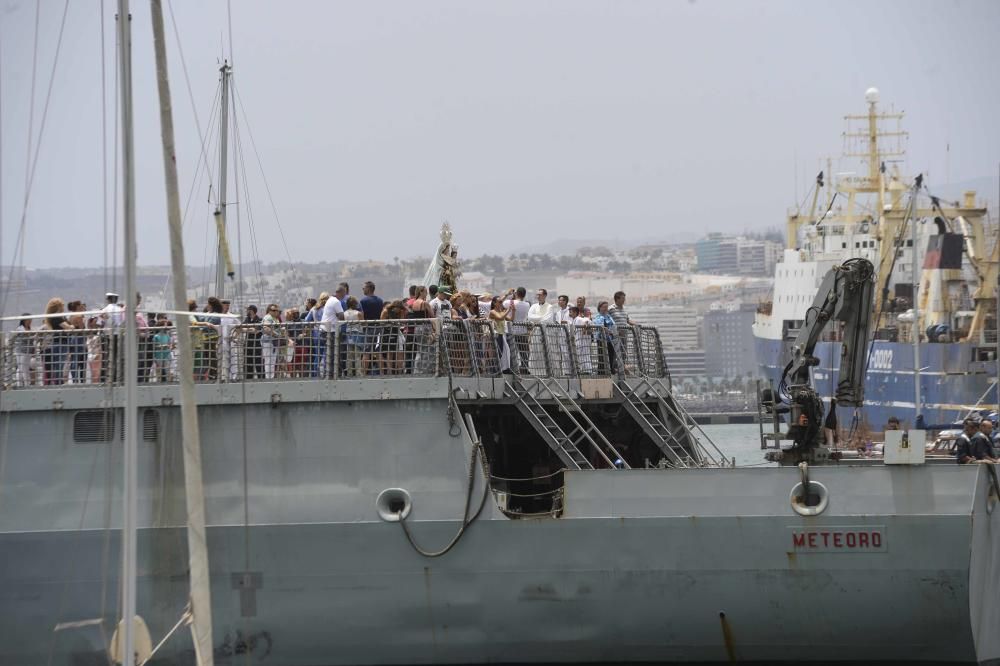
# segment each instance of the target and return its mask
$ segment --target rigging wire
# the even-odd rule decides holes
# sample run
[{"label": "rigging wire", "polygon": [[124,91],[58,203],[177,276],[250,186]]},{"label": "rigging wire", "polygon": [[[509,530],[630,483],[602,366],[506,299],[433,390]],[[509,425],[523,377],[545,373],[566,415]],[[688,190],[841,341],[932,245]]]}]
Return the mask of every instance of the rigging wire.
[{"label": "rigging wire", "polygon": [[37,72],[38,48],[39,43],[41,2],[37,2],[36,7],[34,27],[31,79],[29,99],[28,125],[25,170],[25,198],[29,189],[32,143],[34,136],[34,125]]},{"label": "rigging wire", "polygon": [[271,190],[269,183],[263,168],[262,163],[253,135],[241,97],[234,80],[232,84],[235,97],[239,105],[247,131],[251,147],[252,147],[261,176],[275,220],[286,256],[290,264],[293,263],[292,259]]},{"label": "rigging wire", "polygon": [[[196,108],[195,99],[184,55],[178,27],[174,14],[171,1],[167,0],[167,6],[171,21],[178,53],[180,58],[193,118],[195,123],[201,145],[201,157],[205,157],[205,143],[207,134],[203,132]],[[210,124],[213,116],[216,101],[214,102],[209,112],[209,118]],[[216,95],[220,95],[221,85],[217,88]],[[210,175],[210,187],[212,181]]]},{"label": "rigging wire", "polygon": [[[202,137],[198,167],[186,200],[181,222],[183,228],[187,220],[189,210],[194,197],[194,193],[200,188],[201,180],[207,174],[209,190],[209,202],[214,185],[212,170],[213,164],[208,163],[208,154],[216,147],[217,135],[205,135],[212,136],[213,143],[208,143],[208,150],[206,150],[206,138]],[[212,132],[215,127],[215,115],[221,96],[221,82],[216,91],[215,96],[209,111],[209,121],[208,132]]]},{"label": "rigging wire", "polygon": [[[69,0],[64,4],[49,81],[42,110],[37,139],[32,150],[32,138],[34,113],[33,108],[36,79],[35,66],[33,62],[29,124],[28,147],[24,198],[19,227],[15,242],[13,255],[0,307],[0,311],[5,311],[15,268],[18,262],[18,256],[23,262],[25,231],[31,193],[45,130],[64,33],[69,7]],[[38,41],[40,8],[36,8],[35,43],[36,59]]]},{"label": "rigging wire", "polygon": [[237,195],[239,191],[240,175],[242,175],[242,183],[246,204],[248,228],[253,256],[253,266],[259,291],[260,301],[264,302],[264,282],[261,272],[261,264],[253,213],[244,159],[244,153],[237,115],[233,112],[234,158],[234,178],[237,184]]}]

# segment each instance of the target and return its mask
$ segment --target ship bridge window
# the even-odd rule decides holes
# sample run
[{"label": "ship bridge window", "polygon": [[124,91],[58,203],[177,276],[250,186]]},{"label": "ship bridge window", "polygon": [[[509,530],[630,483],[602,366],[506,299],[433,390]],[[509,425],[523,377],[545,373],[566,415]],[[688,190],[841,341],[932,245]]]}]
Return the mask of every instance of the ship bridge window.
[{"label": "ship bridge window", "polygon": [[[73,423],[73,440],[78,443],[109,442],[116,438],[120,440],[123,436],[124,419],[120,409],[106,410],[83,410],[75,413]],[[159,438],[160,427],[158,410],[147,409],[142,412],[142,437],[144,441],[155,441]]]}]

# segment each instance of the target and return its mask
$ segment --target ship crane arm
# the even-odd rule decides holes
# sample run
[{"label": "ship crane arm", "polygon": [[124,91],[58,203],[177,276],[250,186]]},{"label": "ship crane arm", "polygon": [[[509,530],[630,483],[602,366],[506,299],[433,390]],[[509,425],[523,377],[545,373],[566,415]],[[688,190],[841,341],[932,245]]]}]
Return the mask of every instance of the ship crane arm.
[{"label": "ship crane arm", "polygon": [[824,460],[830,453],[823,446],[823,433],[821,429],[824,413],[823,403],[811,382],[810,369],[820,363],[814,352],[823,331],[831,321],[840,322],[842,331],[839,376],[835,397],[841,405],[861,406],[864,398],[864,381],[867,369],[869,331],[871,326],[874,288],[874,266],[864,258],[852,258],[833,268],[825,277],[813,303],[792,346],[792,359],[785,367],[780,386],[780,398],[788,407],[778,407],[773,393],[767,400],[767,407],[776,414],[790,412],[790,428],[785,437],[795,442],[792,449],[779,451],[773,459],[783,464]]},{"label": "ship crane arm", "polygon": [[835,267],[825,276],[792,347],[793,356],[783,375],[782,383],[789,388],[810,386],[809,368],[819,363],[813,352],[825,327],[831,320],[840,322],[843,333],[840,365],[836,397],[841,405],[861,406],[863,399],[864,378],[867,367],[867,350],[871,321],[874,286],[874,267],[867,259],[853,258]]}]

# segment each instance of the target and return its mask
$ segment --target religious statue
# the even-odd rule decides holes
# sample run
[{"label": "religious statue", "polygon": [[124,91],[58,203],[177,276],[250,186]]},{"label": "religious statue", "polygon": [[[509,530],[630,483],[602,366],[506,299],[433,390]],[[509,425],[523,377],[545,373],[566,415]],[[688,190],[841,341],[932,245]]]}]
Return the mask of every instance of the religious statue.
[{"label": "religious statue", "polygon": [[449,223],[445,222],[441,228],[440,237],[441,241],[421,284],[426,286],[437,285],[440,289],[453,294],[457,289],[457,280],[461,273],[458,258],[458,247],[452,243],[452,231]]}]

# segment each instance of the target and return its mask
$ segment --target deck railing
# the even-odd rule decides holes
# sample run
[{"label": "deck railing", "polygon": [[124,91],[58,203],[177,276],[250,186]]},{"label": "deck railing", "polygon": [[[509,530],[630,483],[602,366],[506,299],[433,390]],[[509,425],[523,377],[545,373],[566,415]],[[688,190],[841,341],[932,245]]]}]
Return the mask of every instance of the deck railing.
[{"label": "deck railing", "polygon": [[[496,377],[506,374],[556,378],[633,376],[669,378],[657,330],[645,326],[601,327],[507,322],[502,336],[494,322],[479,320],[406,319],[396,320],[336,322],[332,324],[293,322],[267,326],[262,324],[216,325],[201,322],[191,326],[195,381],[201,383],[319,379],[330,380],[399,377],[465,376]],[[13,332],[6,335],[0,359],[0,388],[6,390],[33,388],[121,385],[124,373],[124,332],[99,329]],[[175,327],[139,329],[137,378],[140,383],[160,384],[177,382],[177,331]]]}]

